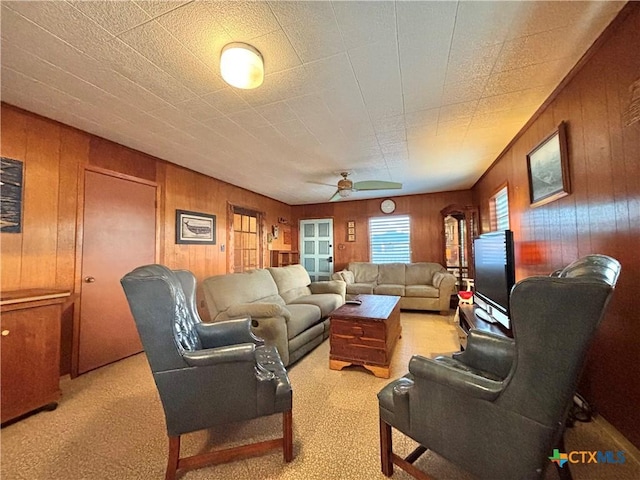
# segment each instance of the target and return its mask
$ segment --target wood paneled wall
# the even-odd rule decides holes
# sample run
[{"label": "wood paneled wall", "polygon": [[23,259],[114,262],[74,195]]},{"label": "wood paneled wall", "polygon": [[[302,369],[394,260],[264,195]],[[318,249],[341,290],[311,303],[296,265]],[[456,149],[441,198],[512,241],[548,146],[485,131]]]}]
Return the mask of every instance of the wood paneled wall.
[{"label": "wood paneled wall", "polygon": [[[551,102],[473,188],[474,202],[480,206],[483,230],[487,231],[489,198],[501,184],[508,181],[511,227],[515,234],[517,275],[518,279],[537,274],[546,274],[586,254],[601,253],[616,257],[622,263],[622,272],[609,311],[600,328],[590,352],[585,372],[579,390],[603,416],[636,445],[640,447],[640,316],[637,300],[638,280],[640,276],[640,250],[638,246],[640,229],[640,122],[626,126],[622,115],[631,102],[631,85],[640,79],[640,9],[637,4],[626,6],[628,16],[614,27],[601,45]],[[561,121],[567,121],[571,188],[571,195],[537,208],[530,208],[526,161],[526,155],[535,145],[556,128]],[[522,253],[532,248],[538,252],[532,257]]]},{"label": "wood paneled wall", "polygon": [[[160,189],[158,245],[158,261],[172,268],[190,269],[201,280],[212,275],[226,273],[227,248],[222,251],[222,245],[227,245],[227,207],[229,203],[265,213],[267,228],[277,223],[279,217],[291,218],[291,207],[283,203],[166,162],[81,131],[7,105],[1,104],[1,155],[23,161],[25,166],[23,213],[23,229],[21,234],[1,233],[1,284],[3,290],[42,287],[65,288],[77,293],[80,287],[81,252],[77,252],[77,235],[83,220],[78,217],[85,166],[94,166],[156,182]],[[216,214],[217,244],[212,246],[175,244],[175,209],[199,211]],[[74,306],[72,302],[65,310],[63,321],[61,374],[70,372]],[[286,249],[281,235],[270,247]],[[203,317],[207,318],[206,310],[199,305]],[[268,266],[269,256],[265,253],[264,264]]]},{"label": "wood paneled wall", "polygon": [[[370,262],[368,224],[369,218],[385,216],[380,209],[381,199],[366,199],[368,200],[342,201],[330,203],[296,206],[292,207],[295,223],[302,219],[333,218],[335,243],[334,248],[334,271],[344,269],[350,261]],[[396,204],[394,215],[409,215],[411,220],[412,261],[428,261],[442,263],[444,255],[443,234],[443,224],[440,212],[443,208],[451,204],[471,204],[471,191],[456,191],[451,192],[393,197]],[[355,221],[356,229],[356,242],[347,242],[347,221]],[[292,243],[298,244],[297,237]]]}]

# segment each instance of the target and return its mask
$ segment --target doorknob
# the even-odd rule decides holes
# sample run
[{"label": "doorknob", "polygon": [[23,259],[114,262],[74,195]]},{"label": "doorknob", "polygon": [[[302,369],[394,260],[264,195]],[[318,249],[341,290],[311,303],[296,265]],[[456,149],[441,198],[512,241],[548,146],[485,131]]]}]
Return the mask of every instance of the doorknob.
[{"label": "doorknob", "polygon": [[333,262],[333,257],[331,256],[330,257],[329,256],[327,260],[329,263]]},{"label": "doorknob", "polygon": [[84,278],[84,282],[87,283],[93,283],[95,282],[95,278],[91,276],[88,276]]}]

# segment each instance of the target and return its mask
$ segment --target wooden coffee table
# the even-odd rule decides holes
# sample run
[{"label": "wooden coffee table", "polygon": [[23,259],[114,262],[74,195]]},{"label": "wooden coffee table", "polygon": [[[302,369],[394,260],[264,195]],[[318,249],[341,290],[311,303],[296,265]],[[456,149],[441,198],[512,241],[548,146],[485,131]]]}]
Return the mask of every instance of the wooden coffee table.
[{"label": "wooden coffee table", "polygon": [[339,370],[350,365],[361,365],[378,377],[389,378],[391,357],[396,343],[401,334],[399,296],[373,295],[362,294],[355,297],[362,301],[361,305],[346,304],[333,311],[330,315],[330,369]]}]

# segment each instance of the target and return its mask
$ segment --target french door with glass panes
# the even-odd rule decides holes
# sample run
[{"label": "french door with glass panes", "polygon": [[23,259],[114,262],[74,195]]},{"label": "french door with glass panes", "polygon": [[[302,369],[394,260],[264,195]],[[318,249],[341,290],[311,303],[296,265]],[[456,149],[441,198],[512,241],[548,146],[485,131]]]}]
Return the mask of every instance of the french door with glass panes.
[{"label": "french door with glass panes", "polygon": [[299,248],[300,252],[300,262],[308,272],[312,281],[321,281],[330,280],[333,272],[333,223],[332,219],[300,220],[300,244]]},{"label": "french door with glass panes", "polygon": [[233,272],[237,273],[255,269],[261,267],[260,213],[237,207],[233,207]]}]

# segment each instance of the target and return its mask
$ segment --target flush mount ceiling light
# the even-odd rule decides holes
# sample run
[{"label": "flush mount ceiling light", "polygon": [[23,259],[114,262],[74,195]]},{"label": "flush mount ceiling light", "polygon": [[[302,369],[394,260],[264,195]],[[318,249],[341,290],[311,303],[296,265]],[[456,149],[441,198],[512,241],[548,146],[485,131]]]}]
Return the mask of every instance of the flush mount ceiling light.
[{"label": "flush mount ceiling light", "polygon": [[226,45],[222,50],[220,66],[222,76],[225,81],[232,86],[242,89],[252,89],[262,85],[264,78],[264,69],[263,58],[259,51],[250,45],[244,43],[234,42]]}]

